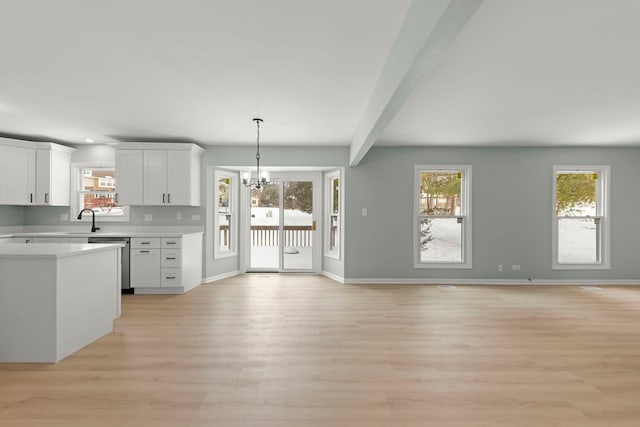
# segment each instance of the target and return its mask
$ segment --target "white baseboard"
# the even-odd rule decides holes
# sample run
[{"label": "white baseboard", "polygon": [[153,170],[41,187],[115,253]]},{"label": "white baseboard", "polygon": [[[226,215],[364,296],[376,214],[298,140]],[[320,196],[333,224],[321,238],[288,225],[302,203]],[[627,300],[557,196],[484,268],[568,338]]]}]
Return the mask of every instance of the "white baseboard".
[{"label": "white baseboard", "polygon": [[230,272],[221,274],[215,276],[211,276],[206,278],[203,278],[202,283],[204,284],[217,281],[228,278],[236,276],[242,274],[242,272],[238,270]]},{"label": "white baseboard", "polygon": [[180,295],[185,293],[184,288],[182,287],[161,287],[141,288],[139,287],[134,289],[134,294],[143,295],[145,294],[150,295]]},{"label": "white baseboard", "polygon": [[367,279],[345,279],[340,283],[351,284],[405,284],[414,285],[418,284],[429,285],[440,285],[444,284],[459,285],[557,285],[561,286],[572,285],[593,285],[602,286],[613,285],[617,286],[624,285],[640,285],[640,279],[626,280],[612,279],[614,280],[601,279],[586,279],[582,280],[578,279],[535,279],[530,281],[527,279],[425,279],[407,279],[385,278],[371,278]]},{"label": "white baseboard", "polygon": [[336,275],[335,274],[324,271],[323,270],[320,274],[329,278],[333,280],[342,284],[346,283],[344,277]]}]

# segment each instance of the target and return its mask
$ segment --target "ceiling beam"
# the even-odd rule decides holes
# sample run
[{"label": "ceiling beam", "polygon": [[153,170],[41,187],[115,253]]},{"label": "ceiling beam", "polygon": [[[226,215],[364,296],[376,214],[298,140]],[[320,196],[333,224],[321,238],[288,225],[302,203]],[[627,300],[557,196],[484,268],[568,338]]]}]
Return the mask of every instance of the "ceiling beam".
[{"label": "ceiling beam", "polygon": [[407,12],[405,19],[392,48],[350,146],[350,166],[357,166],[390,122],[422,78],[428,75],[439,58],[450,43],[462,30],[470,18],[480,6],[483,0],[413,0]]}]

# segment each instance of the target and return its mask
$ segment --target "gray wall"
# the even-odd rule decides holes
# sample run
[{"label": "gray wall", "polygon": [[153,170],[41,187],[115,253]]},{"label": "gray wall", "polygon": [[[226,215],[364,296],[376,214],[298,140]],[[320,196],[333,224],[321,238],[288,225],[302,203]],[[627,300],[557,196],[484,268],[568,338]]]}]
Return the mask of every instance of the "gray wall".
[{"label": "gray wall", "polygon": [[[637,226],[636,212],[640,212],[640,199],[636,194],[635,186],[640,180],[640,170],[637,166],[640,148],[400,148],[376,147],[369,152],[359,167],[349,169],[346,183],[348,192],[346,227],[346,279],[385,278],[414,279],[429,278],[462,279],[639,279],[640,252],[636,244],[640,239],[640,230]],[[554,164],[582,164],[611,165],[611,271],[552,271],[552,188],[553,168]],[[472,164],[473,269],[467,270],[417,269],[413,267],[413,218],[414,164]],[[521,271],[510,271],[511,264],[521,264]],[[368,208],[368,217],[360,216],[362,207]],[[497,264],[504,264],[505,272],[497,272]]]},{"label": "gray wall", "polygon": [[[348,279],[527,279],[639,279],[640,252],[635,248],[640,235],[635,216],[640,210],[640,199],[635,194],[635,184],[640,181],[640,170],[637,166],[640,148],[402,148],[374,147],[359,166],[345,169],[345,253],[341,261],[323,257],[323,270]],[[606,271],[551,271],[552,169],[554,164],[598,164],[611,166],[611,269]],[[468,270],[413,269],[413,182],[414,164],[446,164],[471,164],[473,168],[472,196],[473,210],[473,268]],[[202,189],[203,205],[198,208],[158,207],[132,207],[132,225],[205,226],[205,199],[213,190],[213,183],[207,180],[207,166],[241,166],[254,167],[255,147],[209,146],[203,157]],[[348,149],[344,147],[267,147],[261,149],[264,166],[290,167],[344,167],[348,165]],[[59,214],[68,212],[68,208],[0,206],[0,225],[69,224],[59,220]],[[214,261],[210,233],[205,232],[204,277],[211,277],[239,270],[238,256]],[[104,146],[80,146],[72,161],[113,161],[113,148]],[[153,214],[153,222],[144,222],[144,213]],[[515,272],[508,267],[513,264],[521,264],[521,271]],[[362,207],[368,208],[368,217],[361,217]],[[497,264],[505,265],[505,272],[497,272]],[[200,221],[191,221],[193,214],[200,215]],[[178,211],[182,213],[183,221],[176,220]]]},{"label": "gray wall", "polygon": [[20,206],[6,206],[0,205],[0,226],[20,226],[24,224],[24,207]]}]

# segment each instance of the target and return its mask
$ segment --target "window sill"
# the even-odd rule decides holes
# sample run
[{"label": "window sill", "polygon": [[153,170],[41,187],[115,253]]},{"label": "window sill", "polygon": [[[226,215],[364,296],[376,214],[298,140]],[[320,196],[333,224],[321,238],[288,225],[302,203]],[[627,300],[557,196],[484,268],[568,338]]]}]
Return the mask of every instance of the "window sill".
[{"label": "window sill", "polygon": [[552,270],[611,270],[610,264],[555,264],[552,266]]},{"label": "window sill", "polygon": [[228,252],[223,252],[215,253],[214,256],[214,260],[228,258],[237,256],[237,252],[233,252],[227,251]]}]

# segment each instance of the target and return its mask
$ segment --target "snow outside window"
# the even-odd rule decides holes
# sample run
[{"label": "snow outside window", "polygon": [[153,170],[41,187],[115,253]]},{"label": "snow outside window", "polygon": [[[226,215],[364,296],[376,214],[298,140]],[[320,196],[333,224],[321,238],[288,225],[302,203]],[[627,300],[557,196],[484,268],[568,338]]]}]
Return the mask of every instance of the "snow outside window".
[{"label": "snow outside window", "polygon": [[238,193],[237,188],[237,173],[229,172],[221,170],[216,170],[214,176],[214,231],[214,258],[220,258],[237,255],[236,245],[237,243],[237,204],[236,197]]},{"label": "snow outside window", "polygon": [[325,208],[326,212],[325,221],[325,255],[333,258],[340,259],[341,237],[341,224],[342,196],[340,174],[340,170],[325,173]]},{"label": "snow outside window", "polygon": [[[73,187],[70,217],[71,221],[77,221],[77,215],[83,209],[90,209],[95,213],[96,221],[111,222],[124,222],[129,221],[129,207],[118,203],[117,180],[114,163],[74,163],[72,169],[72,183]],[[91,221],[92,213],[84,212],[80,221]]]},{"label": "snow outside window", "polygon": [[415,241],[414,250],[415,254],[414,267],[419,268],[471,268],[471,197],[470,193],[471,185],[471,165],[416,165],[415,170],[415,206],[414,231]]},{"label": "snow outside window", "polygon": [[608,182],[609,166],[555,166],[554,173],[553,192],[554,196],[553,205],[554,209],[553,228],[553,269],[608,269],[610,264],[609,259]]}]

